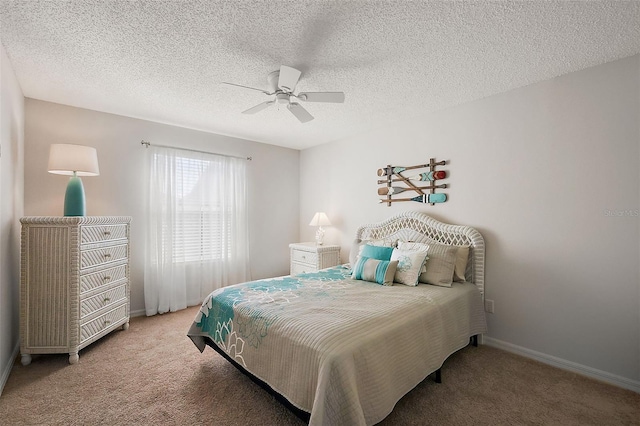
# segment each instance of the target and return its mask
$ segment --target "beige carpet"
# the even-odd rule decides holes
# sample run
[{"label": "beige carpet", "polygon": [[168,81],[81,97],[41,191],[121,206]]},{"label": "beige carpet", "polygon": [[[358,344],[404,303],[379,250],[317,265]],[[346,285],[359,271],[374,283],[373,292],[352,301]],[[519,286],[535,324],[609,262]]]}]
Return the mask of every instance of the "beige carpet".
[{"label": "beige carpet", "polygon": [[[117,331],[81,351],[79,364],[70,366],[65,355],[35,356],[31,365],[24,367],[17,361],[0,398],[0,425],[122,425],[141,424],[172,425],[202,424],[219,425],[300,425],[304,423],[209,347],[201,355],[185,334],[195,315],[196,307],[181,312],[146,318],[133,318],[129,331]],[[640,425],[640,395],[492,348],[483,346],[465,348],[449,358],[443,367],[443,384],[427,379],[402,399],[382,425]]]}]

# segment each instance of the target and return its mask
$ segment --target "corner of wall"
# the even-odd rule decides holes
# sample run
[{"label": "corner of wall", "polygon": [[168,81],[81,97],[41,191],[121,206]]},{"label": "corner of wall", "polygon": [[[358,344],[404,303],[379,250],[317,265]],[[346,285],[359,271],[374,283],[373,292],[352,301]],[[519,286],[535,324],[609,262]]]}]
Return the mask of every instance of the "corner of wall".
[{"label": "corner of wall", "polygon": [[24,97],[8,56],[2,44],[0,42],[0,82],[2,95],[0,113],[0,195],[3,201],[0,207],[0,375],[0,395],[9,376],[17,351],[19,339],[19,312],[20,242],[20,226],[19,219],[24,213]]}]

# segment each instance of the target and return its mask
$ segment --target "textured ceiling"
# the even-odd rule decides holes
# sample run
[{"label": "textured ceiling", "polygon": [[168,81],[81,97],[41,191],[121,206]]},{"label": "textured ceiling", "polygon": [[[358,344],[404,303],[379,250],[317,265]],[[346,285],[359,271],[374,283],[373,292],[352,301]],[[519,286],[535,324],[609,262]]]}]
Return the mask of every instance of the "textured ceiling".
[{"label": "textured ceiling", "polygon": [[[78,1],[0,0],[0,37],[26,97],[156,121],[300,149],[336,140],[406,117],[413,117],[631,55],[640,53],[640,1],[515,1],[487,2],[419,1],[138,1],[90,0]],[[304,72],[296,91],[345,91],[345,104],[304,103],[316,120],[301,125],[286,108],[273,107],[251,116],[240,112],[268,99],[264,94],[219,84],[223,81],[267,89],[267,74],[283,64],[295,67]]]}]

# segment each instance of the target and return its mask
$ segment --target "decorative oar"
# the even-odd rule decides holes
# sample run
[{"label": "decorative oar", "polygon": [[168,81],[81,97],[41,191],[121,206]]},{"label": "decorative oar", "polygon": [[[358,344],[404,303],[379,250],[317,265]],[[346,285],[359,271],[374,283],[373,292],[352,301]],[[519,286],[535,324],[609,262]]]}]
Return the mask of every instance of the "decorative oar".
[{"label": "decorative oar", "polygon": [[379,200],[379,203],[383,203],[403,201],[411,201],[423,203],[441,203],[446,202],[447,198],[446,194],[442,193],[438,193],[434,194],[425,194],[411,198],[407,198],[384,200]]},{"label": "decorative oar", "polygon": [[429,171],[431,172],[426,172],[416,175],[409,177],[410,180],[427,181],[432,181],[446,178],[447,174],[446,171]]},{"label": "decorative oar", "polygon": [[[378,189],[378,195],[392,195],[401,193],[405,191],[414,190],[413,188],[395,187],[382,187]],[[418,189],[425,190],[444,188],[447,188],[447,184],[442,184],[440,185],[434,185],[422,187],[418,187]]]},{"label": "decorative oar", "polygon": [[[431,172],[427,172],[416,175],[410,176],[405,178],[400,175],[401,179],[391,179],[390,182],[404,182],[405,180],[422,181],[432,181],[441,179],[445,179],[447,176],[447,171],[433,171]],[[378,184],[383,184],[389,182],[389,180],[378,180]]]},{"label": "decorative oar", "polygon": [[389,166],[382,169],[378,169],[377,172],[378,176],[388,176],[394,174],[400,173],[406,170],[417,169],[422,168],[429,167],[429,164],[424,164],[422,165],[413,166],[407,167],[393,167]]}]

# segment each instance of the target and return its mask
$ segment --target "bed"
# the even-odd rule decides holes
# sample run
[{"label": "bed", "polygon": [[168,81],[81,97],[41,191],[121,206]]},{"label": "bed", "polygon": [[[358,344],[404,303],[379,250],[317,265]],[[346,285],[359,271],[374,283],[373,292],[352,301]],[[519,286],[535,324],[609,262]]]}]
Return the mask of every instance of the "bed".
[{"label": "bed", "polygon": [[469,340],[487,332],[483,304],[484,282],[484,242],[482,236],[472,227],[444,224],[420,212],[404,212],[380,223],[365,225],[357,230],[356,241],[399,241],[469,247],[463,282],[455,282],[449,287],[425,284],[389,286],[351,278],[353,264],[346,264],[313,273],[259,280],[218,289],[206,298],[187,334],[200,351],[210,346],[255,380],[272,391],[311,425],[372,425],[384,419],[402,397],[432,373],[437,372],[451,354],[468,345]]}]

